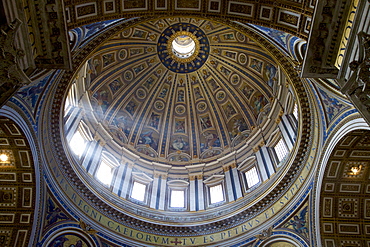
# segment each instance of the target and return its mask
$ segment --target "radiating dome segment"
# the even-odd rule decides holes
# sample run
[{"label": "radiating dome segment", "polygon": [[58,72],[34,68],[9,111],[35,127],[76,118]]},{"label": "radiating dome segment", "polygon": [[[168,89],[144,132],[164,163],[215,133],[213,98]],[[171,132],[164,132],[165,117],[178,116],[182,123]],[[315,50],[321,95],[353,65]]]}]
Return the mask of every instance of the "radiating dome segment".
[{"label": "radiating dome segment", "polygon": [[107,41],[88,62],[92,72],[89,86],[90,98],[95,117],[101,121],[106,132],[110,134],[117,144],[147,160],[175,165],[182,165],[213,161],[231,152],[244,146],[249,139],[258,142],[252,131],[264,123],[271,112],[273,96],[278,90],[278,67],[268,54],[262,50],[258,44],[232,29],[223,25],[204,20],[190,20],[189,24],[175,18],[140,25],[125,31]]}]

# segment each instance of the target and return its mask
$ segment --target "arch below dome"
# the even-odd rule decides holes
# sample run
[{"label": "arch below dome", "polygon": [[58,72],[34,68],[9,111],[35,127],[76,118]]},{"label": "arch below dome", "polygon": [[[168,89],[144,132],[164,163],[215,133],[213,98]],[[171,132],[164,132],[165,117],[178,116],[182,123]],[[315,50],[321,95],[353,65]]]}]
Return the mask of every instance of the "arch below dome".
[{"label": "arch below dome", "polygon": [[[360,191],[354,191],[350,192],[345,190],[343,186],[351,184],[358,186],[366,185],[366,182],[361,181],[361,177],[369,177],[368,170],[361,162],[361,157],[352,157],[352,153],[360,150],[366,153],[366,146],[355,144],[359,142],[361,138],[368,138],[370,127],[361,119],[354,119],[347,122],[340,127],[336,133],[327,144],[327,151],[324,152],[322,165],[318,171],[318,180],[323,182],[318,183],[316,187],[316,196],[315,200],[319,201],[320,206],[315,209],[315,219],[319,227],[316,233],[320,244],[339,244],[342,238],[338,237],[334,238],[332,236],[338,234],[338,235],[349,234],[340,229],[346,227],[346,224],[342,222],[347,217],[351,217],[351,226],[357,227],[359,231],[367,227],[360,222],[355,220],[357,214],[361,214],[361,210],[352,207],[352,213],[346,214],[342,212],[343,210],[343,203],[356,201],[358,203],[363,205],[366,202],[358,202],[357,196]],[[357,175],[356,174],[350,175],[352,166],[358,167],[361,166],[360,171],[361,173]],[[362,241],[360,235],[356,236],[356,232],[351,232],[353,241]],[[354,144],[349,146],[342,143],[347,140],[352,140]],[[336,169],[335,175],[328,174]],[[338,217],[336,213],[339,207],[342,211],[338,212]],[[349,167],[347,167],[350,162],[354,163]],[[333,200],[333,192],[335,195],[335,200]],[[335,169],[333,164],[338,165]],[[357,217],[363,218],[361,215]],[[367,189],[363,188],[364,192]],[[340,179],[335,178],[340,177]]]}]

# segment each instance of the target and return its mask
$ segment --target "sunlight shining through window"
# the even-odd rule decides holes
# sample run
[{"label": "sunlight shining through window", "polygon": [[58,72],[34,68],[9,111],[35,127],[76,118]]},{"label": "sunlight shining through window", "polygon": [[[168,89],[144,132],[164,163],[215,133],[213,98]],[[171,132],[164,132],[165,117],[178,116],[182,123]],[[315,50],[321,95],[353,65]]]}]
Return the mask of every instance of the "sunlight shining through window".
[{"label": "sunlight shining through window", "polygon": [[281,162],[289,152],[287,147],[283,140],[284,139],[280,139],[278,143],[277,143],[275,147],[274,147],[279,160],[279,162]]},{"label": "sunlight shining through window", "polygon": [[110,185],[113,175],[113,171],[112,166],[111,166],[104,160],[103,159],[96,174],[97,179],[101,181],[103,183],[107,185]]},{"label": "sunlight shining through window", "polygon": [[184,192],[186,191],[182,190],[171,190],[171,198],[170,207],[178,207],[182,208],[185,207],[185,202],[184,204],[185,199],[184,196],[185,196]]},{"label": "sunlight shining through window", "polygon": [[220,184],[215,186],[210,187],[210,194],[211,204],[219,202],[224,201],[224,198],[222,189],[222,185]]},{"label": "sunlight shining through window", "polygon": [[85,139],[84,139],[79,131],[77,131],[74,135],[69,143],[70,147],[74,154],[78,156],[79,158],[82,155],[86,147],[86,143]]},{"label": "sunlight shining through window", "polygon": [[257,184],[259,182],[259,178],[257,172],[256,167],[252,167],[254,168],[249,169],[245,174],[248,186],[248,188],[250,188]]},{"label": "sunlight shining through window", "polygon": [[146,185],[143,184],[138,182],[134,182],[131,195],[131,198],[141,201],[144,201],[145,197]]}]

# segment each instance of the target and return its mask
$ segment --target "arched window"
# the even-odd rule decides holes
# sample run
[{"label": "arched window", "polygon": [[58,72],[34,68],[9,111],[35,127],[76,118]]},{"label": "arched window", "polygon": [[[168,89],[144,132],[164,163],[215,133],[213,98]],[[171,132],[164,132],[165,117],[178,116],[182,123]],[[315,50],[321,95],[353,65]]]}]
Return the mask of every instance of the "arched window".
[{"label": "arched window", "polygon": [[276,145],[274,147],[275,152],[277,156],[279,162],[280,162],[286,157],[289,152],[289,151],[283,139],[284,138],[280,138]]},{"label": "arched window", "polygon": [[69,143],[70,148],[75,155],[79,158],[81,158],[82,155],[86,148],[87,141],[86,140],[83,136],[80,130],[77,130]]},{"label": "arched window", "polygon": [[104,159],[102,159],[95,176],[101,182],[106,185],[110,185],[113,177],[114,167],[114,166]]},{"label": "arched window", "polygon": [[144,202],[145,198],[146,191],[147,185],[140,182],[134,181],[131,194],[131,198],[132,198],[139,201]]},{"label": "arched window", "polygon": [[186,191],[182,190],[171,189],[171,194],[170,207],[184,208],[185,206],[185,192]]},{"label": "arched window", "polygon": [[254,186],[260,182],[259,176],[257,172],[257,170],[255,166],[254,166],[248,170],[244,173],[246,178],[248,189],[252,188]]},{"label": "arched window", "polygon": [[240,173],[244,175],[242,181],[244,185],[245,191],[246,192],[250,192],[251,188],[256,188],[257,186],[256,185],[260,184],[261,180],[261,176],[257,161],[255,156],[251,156],[239,164],[238,169]]},{"label": "arched window", "polygon": [[74,154],[79,158],[77,159],[81,159],[85,152],[89,143],[93,140],[93,138],[90,131],[88,126],[82,121],[80,121],[77,126],[77,128],[70,140],[69,143],[70,148]]},{"label": "arched window", "polygon": [[186,209],[187,207],[187,203],[186,205],[187,199],[187,192],[189,184],[189,182],[182,180],[173,180],[167,182],[170,194],[169,203],[169,208],[180,209]]},{"label": "arched window", "polygon": [[212,186],[209,188],[210,194],[210,203],[213,204],[224,201],[225,200],[224,197],[222,184],[217,184],[219,185]]},{"label": "arched window", "polygon": [[114,158],[109,156],[105,153],[103,153],[102,156],[101,161],[97,170],[95,173],[95,176],[99,181],[105,185],[109,186],[111,185],[115,169],[118,165],[118,162],[115,161]]},{"label": "arched window", "polygon": [[207,188],[208,200],[208,204],[210,205],[214,204],[218,204],[226,201],[225,195],[224,180],[225,175],[212,175],[212,176],[205,180],[204,179],[204,184],[206,184]]},{"label": "arched window", "polygon": [[132,175],[132,180],[133,182],[130,197],[134,202],[138,203],[146,203],[148,198],[147,194],[149,186],[153,179],[144,173],[133,172]]}]

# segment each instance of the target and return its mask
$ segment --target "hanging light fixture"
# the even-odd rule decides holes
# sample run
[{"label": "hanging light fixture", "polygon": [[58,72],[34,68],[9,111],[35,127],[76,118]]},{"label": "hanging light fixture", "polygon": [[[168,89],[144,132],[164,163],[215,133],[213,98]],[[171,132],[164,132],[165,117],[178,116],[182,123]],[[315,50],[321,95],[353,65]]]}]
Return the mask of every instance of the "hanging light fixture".
[{"label": "hanging light fixture", "polygon": [[7,154],[3,153],[1,154],[0,155],[0,162],[1,164],[5,164],[10,163],[9,158],[9,156]]},{"label": "hanging light fixture", "polygon": [[352,166],[350,170],[351,171],[350,175],[358,175],[360,172],[362,168],[362,165],[358,165],[360,166]]}]

